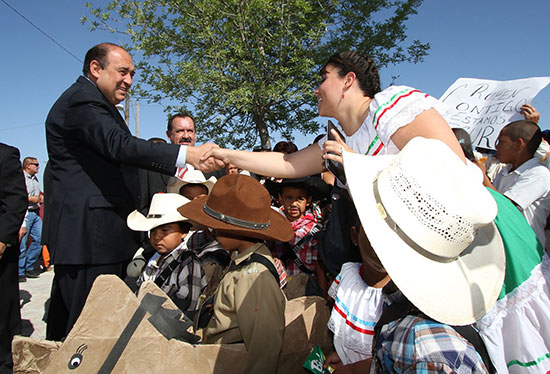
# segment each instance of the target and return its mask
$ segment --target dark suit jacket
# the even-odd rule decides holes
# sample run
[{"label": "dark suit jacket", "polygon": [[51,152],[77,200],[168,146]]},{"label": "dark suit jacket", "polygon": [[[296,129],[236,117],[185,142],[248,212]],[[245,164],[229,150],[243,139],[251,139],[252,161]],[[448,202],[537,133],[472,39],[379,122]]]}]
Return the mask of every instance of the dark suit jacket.
[{"label": "dark suit jacket", "polygon": [[14,248],[5,251],[14,251],[18,257],[19,252],[18,239],[18,233],[24,218],[28,205],[28,201],[27,192],[20,161],[19,149],[0,143],[0,241]]},{"label": "dark suit jacket", "polygon": [[46,136],[50,167],[49,192],[51,196],[47,197],[49,204],[48,222],[46,226],[49,247],[53,264],[107,264],[130,260],[138,246],[138,235],[127,227],[126,220],[129,213],[138,207],[139,194],[138,167],[171,175],[175,175],[175,164],[179,150],[178,145],[152,143],[132,136],[117,109],[109,103],[96,86],[82,75],[73,85],[64,92],[52,107],[46,121]]}]

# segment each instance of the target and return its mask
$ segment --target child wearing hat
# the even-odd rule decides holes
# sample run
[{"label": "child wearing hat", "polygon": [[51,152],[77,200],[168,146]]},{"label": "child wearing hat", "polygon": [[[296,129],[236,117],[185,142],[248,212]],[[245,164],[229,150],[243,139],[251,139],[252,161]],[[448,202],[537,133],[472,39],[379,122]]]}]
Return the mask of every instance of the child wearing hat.
[{"label": "child wearing hat", "polygon": [[[288,242],[270,242],[269,246],[274,256],[282,260],[286,268],[286,273],[290,277],[305,273],[312,276],[315,283],[314,290],[306,290],[324,298],[328,289],[328,282],[326,274],[320,262],[317,249],[318,241],[314,233],[320,230],[322,226],[319,222],[318,218],[311,209],[313,200],[319,200],[331,190],[319,177],[310,177],[294,179],[283,179],[280,183],[266,182],[266,186],[271,193],[277,196],[281,206],[281,210],[292,226],[294,237]],[[322,188],[326,186],[326,193]]]},{"label": "child wearing hat", "polygon": [[147,281],[152,281],[168,295],[186,316],[192,318],[198,306],[199,298],[203,289],[207,286],[207,282],[204,271],[198,258],[186,245],[186,240],[192,225],[187,219],[178,213],[177,208],[189,202],[188,198],[172,193],[158,193],[153,196],[147,217],[136,210],[127,217],[127,224],[133,231],[148,231],[150,235],[150,241],[156,252],[146,265],[137,282],[138,286]]},{"label": "child wearing hat", "polygon": [[204,331],[204,342],[211,344],[222,344],[243,342],[248,352],[248,359],[244,373],[275,373],[282,344],[285,322],[285,298],[279,287],[279,278],[270,252],[263,241],[268,240],[289,241],[294,234],[288,220],[270,207],[270,197],[266,189],[252,177],[238,174],[233,174],[220,179],[214,186],[210,195],[196,199],[178,209],[181,214],[189,219],[213,230],[216,239],[227,251],[232,252],[233,258],[228,271],[221,281],[214,298],[212,316]]},{"label": "child wearing hat", "polygon": [[[385,295],[391,295],[391,305],[381,298],[382,313],[368,323],[373,332],[373,358],[348,365],[346,372],[365,371],[370,367],[372,373],[424,372],[488,373],[495,372],[486,349],[477,332],[470,325],[481,319],[495,303],[503,285],[505,266],[504,244],[493,221],[497,213],[497,203],[469,170],[467,165],[442,142],[432,139],[414,138],[397,155],[371,157],[344,152],[344,166],[349,188],[362,225],[359,234],[359,246],[363,255],[364,279],[369,287],[382,286]],[[353,342],[349,341],[341,347],[349,350]],[[336,366],[342,364],[333,360],[324,364]],[[356,326],[358,318],[349,318]]]}]

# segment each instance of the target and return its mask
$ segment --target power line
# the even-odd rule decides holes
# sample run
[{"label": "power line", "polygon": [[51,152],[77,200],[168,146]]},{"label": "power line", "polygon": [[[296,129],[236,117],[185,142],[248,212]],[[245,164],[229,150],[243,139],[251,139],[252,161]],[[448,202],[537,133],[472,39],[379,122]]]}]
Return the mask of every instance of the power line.
[{"label": "power line", "polygon": [[78,61],[83,64],[83,61],[72,53],[62,45],[40,28],[13,7],[8,3],[4,0],[0,0],[3,3],[7,6],[26,21],[39,31],[53,42]]}]

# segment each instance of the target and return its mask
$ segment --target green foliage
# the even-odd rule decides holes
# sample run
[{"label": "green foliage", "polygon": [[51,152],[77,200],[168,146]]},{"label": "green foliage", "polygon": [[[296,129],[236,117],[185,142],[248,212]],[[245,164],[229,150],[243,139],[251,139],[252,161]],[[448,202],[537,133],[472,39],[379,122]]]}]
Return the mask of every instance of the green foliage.
[{"label": "green foliage", "polygon": [[403,46],[406,36],[405,20],[416,11],[422,0],[207,0],[112,0],[105,8],[95,8],[88,3],[92,19],[84,17],[82,21],[90,24],[91,29],[101,28],[126,34],[130,41],[128,48],[132,53],[141,78],[134,88],[134,92],[153,101],[169,99],[182,105],[166,109],[171,111],[192,109],[198,125],[200,138],[239,148],[253,145],[259,134],[263,145],[269,143],[269,134],[275,132],[287,139],[292,139],[291,133],[296,130],[306,134],[316,133],[319,125],[314,119],[317,113],[313,91],[319,81],[318,70],[329,56],[339,51],[355,49],[371,54],[380,66],[406,61],[418,62],[426,55],[429,45],[416,40],[407,46]]}]

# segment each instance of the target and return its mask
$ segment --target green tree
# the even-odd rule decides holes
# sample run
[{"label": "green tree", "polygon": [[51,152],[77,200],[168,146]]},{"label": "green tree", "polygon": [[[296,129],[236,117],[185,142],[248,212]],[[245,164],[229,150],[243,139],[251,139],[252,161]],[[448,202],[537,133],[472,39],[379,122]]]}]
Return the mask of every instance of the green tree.
[{"label": "green tree", "polygon": [[407,61],[418,63],[427,53],[430,44],[415,40],[405,47],[406,32],[405,21],[415,12],[423,0],[140,0],[113,0],[105,7],[95,7],[88,3],[92,18],[83,17],[83,22],[90,22],[91,28],[104,28],[114,32],[122,32],[129,37],[128,49],[132,51],[141,81],[135,85],[134,92],[156,102],[166,99],[182,104],[167,110],[193,109],[202,139],[209,139],[221,145],[231,144],[239,148],[253,145],[259,134],[262,144],[270,144],[270,133],[277,132],[284,138],[292,139],[292,132],[297,130],[305,134],[315,133],[320,125],[314,119],[317,113],[313,91],[319,81],[318,71],[322,63],[333,53],[349,49],[356,49],[370,54],[380,66]]}]

